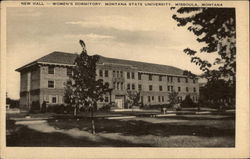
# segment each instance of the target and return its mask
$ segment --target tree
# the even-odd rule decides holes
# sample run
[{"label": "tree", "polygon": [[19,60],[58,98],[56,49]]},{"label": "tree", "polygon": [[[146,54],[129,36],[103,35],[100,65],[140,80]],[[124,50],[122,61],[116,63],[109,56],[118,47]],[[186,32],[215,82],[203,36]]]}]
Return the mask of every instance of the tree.
[{"label": "tree", "polygon": [[76,115],[76,110],[82,107],[88,108],[91,112],[92,129],[92,133],[95,134],[94,112],[97,108],[97,101],[99,100],[103,100],[103,95],[107,92],[109,91],[109,86],[107,83],[103,84],[103,80],[100,79],[96,80],[96,64],[99,59],[99,56],[95,55],[93,56],[89,56],[85,47],[85,43],[81,40],[80,41],[80,45],[82,46],[83,50],[81,54],[77,56],[74,63],[75,65],[72,69],[72,75],[69,82],[67,84],[65,92],[65,102],[66,102],[71,105],[75,108],[74,114]]},{"label": "tree", "polygon": [[131,91],[127,90],[128,97],[127,102],[127,104],[130,106],[134,106],[132,105],[137,106],[139,105],[140,97],[140,92],[135,91]]},{"label": "tree", "polygon": [[[176,12],[172,18],[178,22],[177,26],[187,26],[187,29],[192,32],[197,36],[197,41],[200,43],[206,44],[198,51],[188,48],[184,49],[184,53],[191,56],[191,62],[199,66],[204,73],[203,75],[209,80],[216,80],[222,78],[226,80],[233,87],[235,87],[236,59],[236,38],[235,15],[235,8],[193,8],[181,8],[177,9],[173,8]],[[200,58],[197,54],[198,52],[203,53],[216,53],[220,56],[215,59],[214,63],[212,64],[205,60]],[[218,66],[218,69],[211,69],[212,65]]]},{"label": "tree", "polygon": [[178,103],[178,92],[173,91],[169,93],[168,96],[170,106],[172,107],[176,104]]}]

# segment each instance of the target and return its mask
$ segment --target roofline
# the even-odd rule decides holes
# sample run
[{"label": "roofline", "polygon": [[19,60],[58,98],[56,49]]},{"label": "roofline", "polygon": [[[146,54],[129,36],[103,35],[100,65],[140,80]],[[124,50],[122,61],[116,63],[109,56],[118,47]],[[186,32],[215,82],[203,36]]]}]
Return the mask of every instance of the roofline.
[{"label": "roofline", "polygon": [[30,63],[19,68],[14,71],[16,71],[20,72],[24,69],[32,66],[36,64],[42,64],[55,65],[68,66],[72,67],[76,65],[66,64],[55,63],[45,62],[39,62],[35,61],[31,63]]}]

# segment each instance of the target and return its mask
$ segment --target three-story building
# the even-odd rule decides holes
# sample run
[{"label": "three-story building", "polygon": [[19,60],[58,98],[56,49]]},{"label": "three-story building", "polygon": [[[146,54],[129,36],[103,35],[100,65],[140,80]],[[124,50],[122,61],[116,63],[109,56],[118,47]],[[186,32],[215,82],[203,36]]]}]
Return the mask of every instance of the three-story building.
[{"label": "three-story building", "polygon": [[[182,100],[189,94],[194,102],[198,102],[199,88],[198,79],[192,79],[182,74],[185,72],[178,68],[170,66],[134,61],[111,58],[100,56],[96,70],[96,79],[103,79],[104,82],[108,83],[112,90],[111,94],[107,93],[104,97],[104,101],[100,101],[99,105],[106,103],[115,102],[118,109],[119,108],[124,108],[125,101],[128,97],[127,91],[133,91],[140,92],[140,100],[145,105],[149,105],[164,104],[168,103],[168,94],[172,91],[178,92],[179,99]],[[32,102],[39,102],[40,104],[44,101],[51,105],[56,104],[64,104],[64,100],[65,84],[69,78],[77,54],[58,52],[53,52],[16,70],[21,73],[20,100],[20,107],[26,109],[30,109]]]}]

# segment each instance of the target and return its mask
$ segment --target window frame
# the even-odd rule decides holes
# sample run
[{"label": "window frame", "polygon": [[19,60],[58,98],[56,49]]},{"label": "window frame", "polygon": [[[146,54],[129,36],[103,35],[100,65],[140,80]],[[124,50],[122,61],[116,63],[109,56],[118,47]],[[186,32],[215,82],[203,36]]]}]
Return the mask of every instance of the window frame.
[{"label": "window frame", "polygon": [[[48,80],[47,85],[47,87],[52,89],[55,88],[55,81],[53,80]],[[53,87],[51,87],[49,86],[51,81],[52,83],[53,81]]]},{"label": "window frame", "polygon": [[[54,74],[55,74],[55,66],[48,66],[48,74]],[[53,73],[51,71],[51,69],[53,69]]]}]

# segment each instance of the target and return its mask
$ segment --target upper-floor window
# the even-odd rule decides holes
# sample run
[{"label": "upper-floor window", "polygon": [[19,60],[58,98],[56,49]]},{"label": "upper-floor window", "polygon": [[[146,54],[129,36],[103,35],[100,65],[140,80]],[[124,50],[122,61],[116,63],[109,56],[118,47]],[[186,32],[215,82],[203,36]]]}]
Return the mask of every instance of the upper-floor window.
[{"label": "upper-floor window", "polygon": [[48,88],[54,88],[54,81],[48,81]]},{"label": "upper-floor window", "polygon": [[113,71],[113,77],[115,77],[115,71]]},{"label": "upper-floor window", "polygon": [[127,90],[130,90],[130,84],[127,84]]},{"label": "upper-floor window", "polygon": [[193,81],[194,85],[196,82],[196,80],[194,78]]},{"label": "upper-floor window", "polygon": [[176,78],[178,79],[178,83],[180,83],[180,77]]},{"label": "upper-floor window", "polygon": [[162,97],[158,96],[158,102],[161,102],[161,98]]},{"label": "upper-floor window", "polygon": [[141,75],[142,74],[138,73],[138,80],[141,80]]},{"label": "upper-floor window", "polygon": [[141,91],[142,89],[142,85],[140,83],[138,86],[138,90]]},{"label": "upper-floor window", "polygon": [[188,78],[185,78],[185,82],[188,83]]},{"label": "upper-floor window", "polygon": [[48,69],[48,74],[54,74],[54,66],[49,66]]},{"label": "upper-floor window", "polygon": [[105,77],[108,77],[108,70],[105,70]]},{"label": "upper-floor window", "polygon": [[135,84],[132,84],[132,90],[135,90]]},{"label": "upper-floor window", "polygon": [[196,92],[196,88],[194,86],[193,91],[194,92]]},{"label": "upper-floor window", "polygon": [[181,90],[181,87],[178,87],[178,92],[182,91]]},{"label": "upper-floor window", "polygon": [[162,96],[162,102],[164,102],[164,96]]},{"label": "upper-floor window", "polygon": [[127,72],[127,79],[130,79],[130,72]]},{"label": "upper-floor window", "polygon": [[159,81],[162,81],[162,76],[159,76]]},{"label": "upper-floor window", "polygon": [[149,75],[149,80],[152,81],[152,75]]},{"label": "upper-floor window", "polygon": [[152,101],[154,101],[154,96],[152,96]]},{"label": "upper-floor window", "polygon": [[101,70],[99,70],[99,76],[102,77],[103,77],[103,71]]},{"label": "upper-floor window", "polygon": [[135,79],[135,74],[136,73],[132,72],[132,79]]},{"label": "upper-floor window", "polygon": [[123,89],[123,82],[121,82],[121,87],[120,85],[122,91]]},{"label": "upper-floor window", "polygon": [[149,91],[152,91],[153,90],[153,86],[151,85],[149,85]]},{"label": "upper-floor window", "polygon": [[116,71],[117,75],[117,77],[120,77],[120,71]]},{"label": "upper-floor window", "polygon": [[120,71],[120,77],[123,77],[123,71]]},{"label": "upper-floor window", "polygon": [[160,84],[159,89],[160,92],[161,90],[162,92],[163,88]]},{"label": "upper-floor window", "polygon": [[120,87],[120,83],[118,81],[117,84],[117,90],[121,89],[118,87]]},{"label": "upper-floor window", "polygon": [[173,77],[172,76],[168,76],[167,79],[168,82],[173,82]]},{"label": "upper-floor window", "polygon": [[187,86],[186,88],[186,92],[189,92],[189,88]]},{"label": "upper-floor window", "polygon": [[71,68],[67,68],[67,75],[70,76],[72,75],[72,69]]}]

